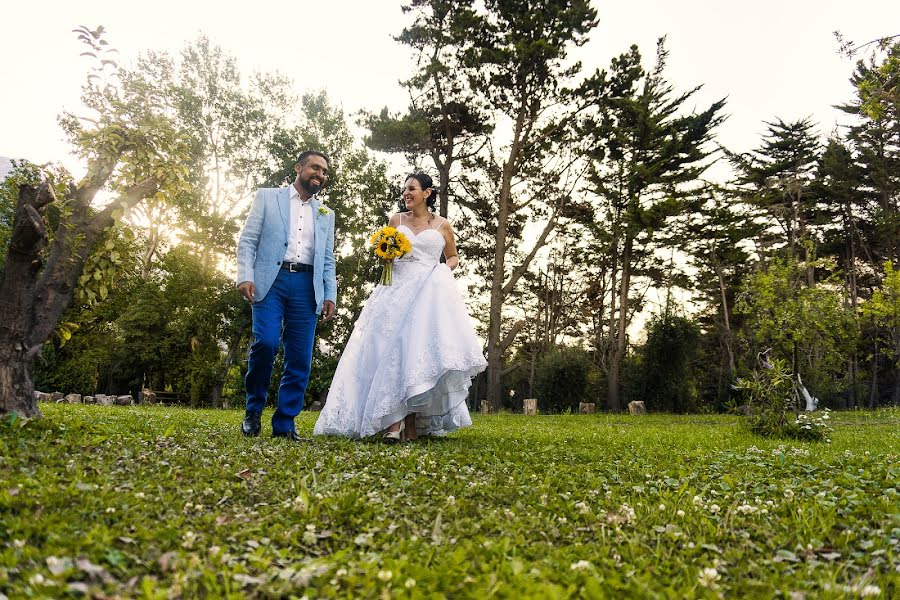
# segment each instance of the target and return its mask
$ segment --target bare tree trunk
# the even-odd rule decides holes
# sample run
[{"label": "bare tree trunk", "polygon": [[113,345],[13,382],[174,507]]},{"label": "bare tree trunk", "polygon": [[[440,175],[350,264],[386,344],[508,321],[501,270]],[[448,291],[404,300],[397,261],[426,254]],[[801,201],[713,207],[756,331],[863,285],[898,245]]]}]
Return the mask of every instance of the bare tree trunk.
[{"label": "bare tree trunk", "polygon": [[720,265],[713,249],[712,252],[713,264],[719,285],[720,295],[722,306],[725,331],[725,345],[728,356],[728,363],[731,376],[733,376],[736,370],[734,352],[732,344],[733,340],[732,331],[730,327],[730,320],[726,289],[724,279]]},{"label": "bare tree trunk", "polygon": [[630,262],[633,243],[632,237],[628,236],[625,241],[622,257],[622,271],[619,294],[619,314],[616,332],[616,337],[611,359],[608,380],[607,400],[610,410],[618,411],[622,409],[620,390],[620,377],[621,363],[624,357],[626,349],[626,334],[629,317],[628,313],[630,278]]},{"label": "bare tree trunk", "polygon": [[878,394],[878,389],[879,385],[878,380],[878,370],[879,348],[877,336],[875,340],[873,359],[872,357],[872,377],[869,400],[869,408],[874,408],[877,406]]},{"label": "bare tree trunk", "polygon": [[488,364],[487,399],[493,411],[499,410],[501,393],[501,373],[503,369],[503,348],[501,348],[501,332],[503,301],[503,284],[505,277],[505,262],[512,173],[514,158],[510,158],[504,166],[498,207],[495,254],[491,289],[487,357]]}]

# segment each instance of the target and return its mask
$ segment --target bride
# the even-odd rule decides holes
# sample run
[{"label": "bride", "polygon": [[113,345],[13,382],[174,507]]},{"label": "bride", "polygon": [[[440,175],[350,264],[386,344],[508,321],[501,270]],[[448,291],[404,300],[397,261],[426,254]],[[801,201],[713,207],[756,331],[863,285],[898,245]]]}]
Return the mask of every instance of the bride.
[{"label": "bride", "polygon": [[[388,224],[400,230],[410,239],[412,251],[393,263],[393,285],[376,287],[363,309],[340,359],[325,405],[315,425],[314,434],[361,438],[380,433],[386,441],[409,441],[420,435],[441,435],[472,424],[465,402],[472,377],[486,368],[480,340],[476,336],[464,303],[450,271],[459,265],[454,235],[449,221],[432,213],[437,193],[430,176],[416,172],[406,179],[402,199],[408,211],[393,214]],[[444,264],[439,262],[442,252],[446,260]]]}]

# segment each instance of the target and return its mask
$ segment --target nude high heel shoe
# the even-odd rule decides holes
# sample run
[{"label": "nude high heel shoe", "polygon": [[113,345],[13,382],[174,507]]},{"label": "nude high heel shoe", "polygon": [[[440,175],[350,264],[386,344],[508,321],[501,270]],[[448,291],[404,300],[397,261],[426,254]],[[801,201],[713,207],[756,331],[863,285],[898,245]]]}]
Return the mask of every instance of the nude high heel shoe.
[{"label": "nude high heel shoe", "polygon": [[398,443],[402,441],[403,437],[403,433],[405,429],[405,419],[400,421],[398,430],[394,431],[387,431],[382,434],[382,440],[386,442],[393,443]]}]

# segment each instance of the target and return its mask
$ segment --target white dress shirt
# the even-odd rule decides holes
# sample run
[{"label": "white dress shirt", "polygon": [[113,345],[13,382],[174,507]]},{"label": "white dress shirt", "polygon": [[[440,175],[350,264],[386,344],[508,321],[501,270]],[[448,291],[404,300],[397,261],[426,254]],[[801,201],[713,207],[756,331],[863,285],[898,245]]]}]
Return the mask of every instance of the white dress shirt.
[{"label": "white dress shirt", "polygon": [[290,218],[288,246],[283,261],[296,262],[312,265],[314,261],[315,244],[314,217],[313,211],[309,201],[302,201],[299,193],[295,186],[290,184]]}]

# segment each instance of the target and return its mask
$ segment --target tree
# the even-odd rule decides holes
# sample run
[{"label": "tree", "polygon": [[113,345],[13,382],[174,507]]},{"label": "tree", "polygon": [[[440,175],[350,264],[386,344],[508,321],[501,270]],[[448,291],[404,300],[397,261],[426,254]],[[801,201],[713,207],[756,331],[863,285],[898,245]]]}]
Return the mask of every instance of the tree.
[{"label": "tree", "polygon": [[787,367],[790,373],[802,375],[812,394],[821,396],[842,390],[845,361],[857,339],[853,320],[843,308],[843,299],[839,286],[829,285],[808,286],[806,280],[807,264],[788,254],[785,258],[774,257],[746,279],[734,311],[744,316],[743,334],[750,351],[751,360],[755,362],[755,354],[771,347],[771,356],[789,361]]},{"label": "tree", "polygon": [[[706,334],[705,340],[716,347],[707,351],[716,356],[716,399],[721,402],[727,399],[730,387],[737,373],[738,355],[736,335],[739,327],[735,320],[733,308],[740,283],[752,270],[750,242],[760,234],[761,226],[755,222],[749,209],[734,196],[717,190],[712,190],[708,198],[702,199],[696,203],[694,212],[688,217],[685,237],[682,246],[697,274],[693,278],[693,288],[707,308],[698,318]],[[713,369],[707,369],[707,375],[712,375]]]},{"label": "tree", "polygon": [[893,388],[891,392],[891,404],[900,405],[900,272],[887,260],[884,264],[883,284],[875,290],[870,301],[862,305],[862,314],[865,321],[873,324],[875,328],[872,370],[872,383],[868,405],[873,408],[879,404],[879,355],[883,354],[891,361],[894,378]]},{"label": "tree", "polygon": [[469,29],[473,13],[472,0],[414,0],[402,9],[413,17],[413,22],[394,39],[414,50],[417,71],[401,84],[409,91],[410,103],[406,114],[392,115],[385,108],[378,115],[367,114],[363,120],[371,133],[365,142],[372,149],[405,154],[409,163],[415,167],[423,156],[430,158],[439,176],[438,206],[440,215],[447,217],[457,163],[476,156],[483,147],[492,128],[482,103],[469,87],[466,80],[470,68],[463,63],[462,56],[471,45]]},{"label": "tree", "polygon": [[[231,255],[239,228],[238,220],[254,190],[280,165],[281,157],[272,154],[275,138],[293,126],[295,99],[288,79],[275,74],[256,72],[247,77],[243,75],[235,58],[220,46],[202,35],[185,47],[177,59],[165,53],[148,52],[139,59],[134,76],[159,89],[177,126],[190,137],[190,186],[176,201],[181,242],[192,246],[206,265],[215,265],[218,257]],[[173,217],[160,211],[159,205],[147,204],[143,217],[150,222],[148,255],[161,239],[155,230],[160,222],[173,221]]]},{"label": "tree", "polygon": [[703,111],[683,115],[684,105],[700,88],[677,95],[663,76],[667,54],[662,38],[658,44],[655,68],[647,74],[641,66],[641,56],[636,46],[613,61],[610,72],[597,72],[586,88],[596,110],[579,126],[586,145],[585,156],[590,161],[589,190],[597,199],[597,219],[590,231],[606,245],[597,252],[608,257],[598,281],[603,292],[609,294],[609,302],[594,302],[607,311],[595,321],[607,324],[606,341],[598,349],[606,352],[607,398],[609,409],[622,409],[620,394],[620,368],[627,351],[627,330],[634,312],[632,292],[635,277],[643,273],[660,281],[663,269],[649,270],[653,255],[652,239],[671,218],[685,212],[691,199],[701,194],[705,185],[699,178],[708,166],[711,152],[707,147],[715,128],[725,119],[721,113],[725,100],[717,101]]},{"label": "tree", "polygon": [[[58,197],[51,181],[20,187],[4,272],[0,288],[0,413],[16,412],[27,417],[41,416],[35,399],[31,371],[33,362],[56,328],[62,314],[68,306],[88,258],[105,232],[125,210],[150,197],[168,197],[182,187],[186,176],[187,144],[162,109],[156,90],[127,78],[118,78],[119,70],[105,51],[104,29],[78,28],[79,38],[88,45],[97,64],[84,87],[83,100],[94,116],[81,119],[69,114],[62,118],[63,127],[80,156],[87,161],[87,173],[77,184],[69,186],[62,197]],[[50,206],[59,206],[61,220],[50,238],[44,217]],[[94,209],[91,204],[100,190],[110,191],[117,199],[101,209]]]},{"label": "tree", "polygon": [[[820,150],[813,123],[808,119],[787,123],[778,118],[774,123],[766,123],[767,130],[760,148],[746,154],[728,154],[738,174],[736,182],[739,193],[775,221],[785,235],[783,240],[794,257],[815,259],[815,241],[811,233],[810,226],[814,217],[815,202],[811,187]],[[815,282],[813,267],[807,269],[807,286],[812,287]]]},{"label": "tree", "polygon": [[696,361],[699,355],[701,335],[698,325],[685,317],[671,313],[667,307],[665,312],[652,318],[647,327],[647,340],[641,349],[642,367],[638,386],[649,410],[653,411],[682,413],[696,411],[699,393]]},{"label": "tree", "polygon": [[[491,244],[478,244],[483,248],[494,248],[492,253],[483,252],[482,262],[490,287],[487,394],[492,407],[499,408],[505,354],[526,323],[522,319],[508,327],[503,308],[564,213],[578,179],[569,128],[577,111],[563,87],[579,73],[581,64],[565,65],[569,49],[584,44],[596,23],[596,11],[583,1],[487,0],[482,11],[472,15],[470,23],[471,46],[463,53],[471,89],[484,101],[495,122],[505,125],[486,149],[484,155],[468,163],[471,171],[482,173],[481,184],[469,178],[465,183],[481,230],[486,232]],[[542,222],[531,248],[520,246],[526,220]]]},{"label": "tree", "polygon": [[866,60],[859,60],[851,79],[856,96],[851,103],[840,107],[845,111],[859,117],[860,121],[849,129],[848,140],[854,144],[858,161],[863,169],[863,188],[876,207],[872,218],[874,243],[871,248],[874,270],[884,259],[896,263],[900,258],[900,242],[897,233],[900,229],[900,42],[889,44],[886,39],[880,46],[880,53],[874,53]]}]

